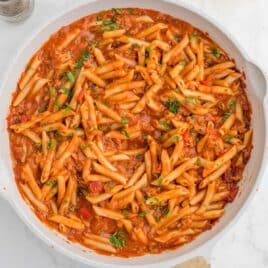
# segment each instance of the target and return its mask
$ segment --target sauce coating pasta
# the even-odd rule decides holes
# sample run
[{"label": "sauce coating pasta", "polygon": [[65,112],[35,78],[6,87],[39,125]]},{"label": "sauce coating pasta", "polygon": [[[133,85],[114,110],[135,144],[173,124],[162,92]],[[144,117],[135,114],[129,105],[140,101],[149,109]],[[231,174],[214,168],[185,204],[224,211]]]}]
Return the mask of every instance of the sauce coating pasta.
[{"label": "sauce coating pasta", "polygon": [[7,121],[16,182],[21,193],[41,221],[65,235],[68,239],[82,244],[102,254],[114,255],[122,257],[137,256],[151,253],[156,254],[182,245],[191,241],[199,234],[211,228],[223,214],[225,205],[233,201],[238,191],[238,183],[242,176],[252,148],[251,107],[246,96],[244,78],[226,52],[205,34],[183,21],[156,11],[133,8],[109,10],[90,15],[60,29],[39,49],[28,64],[19,81],[13,97]]}]

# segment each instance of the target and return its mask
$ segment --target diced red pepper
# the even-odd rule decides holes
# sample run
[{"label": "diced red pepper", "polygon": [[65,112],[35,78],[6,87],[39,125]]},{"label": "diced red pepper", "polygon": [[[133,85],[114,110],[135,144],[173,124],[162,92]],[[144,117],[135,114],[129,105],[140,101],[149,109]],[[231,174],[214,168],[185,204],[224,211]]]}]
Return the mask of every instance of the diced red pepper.
[{"label": "diced red pepper", "polygon": [[27,116],[23,114],[21,117],[21,122],[24,123],[28,121],[29,120]]},{"label": "diced red pepper", "polygon": [[200,83],[206,86],[211,86],[212,84],[212,77],[213,76],[209,75],[205,78],[207,79],[205,79],[199,82],[202,82]]},{"label": "diced red pepper", "polygon": [[77,102],[81,104],[84,98],[84,92],[85,91],[81,90],[78,95],[77,98]]},{"label": "diced red pepper", "polygon": [[190,135],[190,133],[187,129],[183,134],[183,139],[185,142],[189,141]]},{"label": "diced red pepper", "polygon": [[91,182],[89,185],[89,188],[90,192],[95,193],[99,193],[103,191],[103,186],[102,182],[97,181],[93,181],[95,182]]},{"label": "diced red pepper", "polygon": [[80,207],[79,209],[79,213],[84,219],[88,219],[92,217],[92,214],[89,208],[85,207]]}]

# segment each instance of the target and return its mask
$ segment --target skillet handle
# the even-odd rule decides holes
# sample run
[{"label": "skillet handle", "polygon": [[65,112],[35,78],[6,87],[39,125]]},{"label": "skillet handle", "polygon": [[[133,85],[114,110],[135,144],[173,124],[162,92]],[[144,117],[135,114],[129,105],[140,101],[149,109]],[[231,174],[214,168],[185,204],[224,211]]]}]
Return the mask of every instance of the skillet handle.
[{"label": "skillet handle", "polygon": [[170,267],[173,268],[211,268],[212,251],[215,246],[217,242],[220,238],[221,234],[220,234],[216,237],[214,237],[206,242],[204,245],[202,245],[189,254],[187,258],[183,259],[182,257],[182,262],[177,264],[177,265]]},{"label": "skillet handle", "polygon": [[180,264],[174,266],[173,268],[211,268],[211,265],[208,263],[204,257],[195,257],[191,259]]}]

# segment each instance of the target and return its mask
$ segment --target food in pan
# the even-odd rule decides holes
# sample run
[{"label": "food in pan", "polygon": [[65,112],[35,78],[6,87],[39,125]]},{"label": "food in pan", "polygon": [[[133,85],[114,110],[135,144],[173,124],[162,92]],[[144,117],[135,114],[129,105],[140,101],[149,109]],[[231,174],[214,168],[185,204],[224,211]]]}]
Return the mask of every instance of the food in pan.
[{"label": "food in pan", "polygon": [[156,253],[175,248],[191,241],[199,234],[211,228],[224,213],[225,204],[233,201],[238,191],[237,183],[241,179],[252,148],[251,108],[246,95],[244,78],[226,52],[204,33],[185,22],[153,10],[129,9],[114,9],[87,16],[59,30],[38,50],[28,64],[19,81],[13,97],[7,121],[16,182],[21,193],[41,221],[58,230],[69,239],[93,249],[100,253],[125,257]]}]

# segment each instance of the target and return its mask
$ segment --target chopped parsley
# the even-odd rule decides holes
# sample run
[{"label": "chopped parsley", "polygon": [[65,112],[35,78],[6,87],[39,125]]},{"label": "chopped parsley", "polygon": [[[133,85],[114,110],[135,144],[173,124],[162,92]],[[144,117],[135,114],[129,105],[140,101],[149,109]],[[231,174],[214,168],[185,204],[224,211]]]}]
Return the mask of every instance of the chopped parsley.
[{"label": "chopped parsley", "polygon": [[38,113],[41,113],[47,110],[48,106],[49,105],[44,105],[44,106],[38,109]]},{"label": "chopped parsley", "polygon": [[121,129],[121,133],[125,135],[125,137],[129,138],[129,132],[128,134],[127,130],[123,129]]},{"label": "chopped parsley", "polygon": [[168,216],[172,213],[171,212],[168,208],[165,208],[163,212],[163,215],[167,217]]},{"label": "chopped parsley", "polygon": [[90,145],[87,143],[85,143],[81,145],[81,149],[83,150],[89,147]]},{"label": "chopped parsley", "polygon": [[233,111],[235,109],[236,105],[236,100],[232,100],[229,105],[229,110]]},{"label": "chopped parsley", "polygon": [[198,35],[197,32],[195,32],[191,35],[190,40],[190,42],[193,42],[197,36]]},{"label": "chopped parsley", "polygon": [[110,20],[104,20],[102,21],[103,25],[108,25],[114,23]]},{"label": "chopped parsley", "polygon": [[104,106],[105,104],[108,108],[110,105],[110,103],[107,99],[104,103]]},{"label": "chopped parsley", "polygon": [[151,48],[150,47],[146,47],[145,52],[149,55],[151,51]]},{"label": "chopped parsley", "polygon": [[232,141],[233,137],[234,136],[227,135],[224,140],[227,142],[228,142]]},{"label": "chopped parsley", "polygon": [[159,124],[165,128],[166,129],[170,129],[170,128],[169,124],[165,121],[159,121]]},{"label": "chopped parsley", "polygon": [[110,129],[109,126],[104,125],[100,125],[99,128],[99,130],[104,131],[108,131]]},{"label": "chopped parsley", "polygon": [[56,95],[56,89],[54,87],[50,87],[52,88],[49,88],[49,92],[52,97],[55,97]]},{"label": "chopped parsley", "polygon": [[76,209],[77,208],[73,205],[71,205],[69,209],[69,211],[74,212]]},{"label": "chopped parsley", "polygon": [[148,134],[144,134],[143,137],[144,140],[148,139]]},{"label": "chopped parsley", "polygon": [[211,52],[216,58],[220,58],[221,56],[221,55],[216,48],[212,48],[211,51]]},{"label": "chopped parsley", "polygon": [[129,216],[129,210],[125,209],[124,210],[123,208],[122,213],[125,218],[128,218]]},{"label": "chopped parsley", "polygon": [[60,109],[62,106],[59,102],[55,101],[54,106],[55,108]]},{"label": "chopped parsley", "polygon": [[159,202],[159,199],[157,198],[153,198],[149,203],[149,205],[154,205]]},{"label": "chopped parsley", "polygon": [[52,180],[47,182],[46,181],[46,185],[51,187],[52,188],[56,187],[57,185],[57,181],[56,180]]},{"label": "chopped parsley", "polygon": [[224,114],[223,119],[225,121],[227,120],[234,110],[236,106],[236,100],[232,100],[229,104],[228,109]]},{"label": "chopped parsley", "polygon": [[172,139],[172,141],[176,143],[177,142],[179,141],[179,137],[177,136],[173,136]]},{"label": "chopped parsley", "polygon": [[201,159],[198,157],[195,162],[195,165],[200,166],[201,164]]},{"label": "chopped parsley", "polygon": [[113,13],[117,15],[123,14],[123,11],[121,9],[113,8],[112,9]]},{"label": "chopped parsley", "polygon": [[110,243],[114,245],[115,248],[119,249],[123,247],[125,247],[126,243],[125,236],[125,232],[121,231],[119,231],[114,233],[113,233],[110,238]]},{"label": "chopped parsley", "polygon": [[112,21],[113,20],[102,20],[102,23],[105,27],[102,28],[102,31],[107,32],[105,31],[116,30],[118,26],[118,25],[117,23]]},{"label": "chopped parsley", "polygon": [[56,144],[56,140],[53,139],[47,143],[47,148],[49,149],[55,146]]},{"label": "chopped parsley", "polygon": [[190,97],[185,98],[185,102],[191,104],[195,105],[196,107],[199,103],[199,102],[198,98],[190,96]]},{"label": "chopped parsley", "polygon": [[66,88],[63,89],[63,94],[67,95],[68,97],[70,93],[70,89]]},{"label": "chopped parsley", "polygon": [[150,210],[148,209],[144,211],[143,211],[138,214],[139,217],[145,217],[149,212],[150,214]]},{"label": "chopped parsley", "polygon": [[128,125],[128,120],[126,118],[122,118],[122,122],[121,120],[122,124],[126,125],[127,123]]},{"label": "chopped parsley", "polygon": [[67,71],[67,75],[66,73],[68,80],[72,83],[76,82],[75,81],[75,76],[70,70],[68,73]]},{"label": "chopped parsley", "polygon": [[80,51],[80,55],[79,59],[76,63],[75,65],[75,69],[81,69],[83,67],[83,63],[89,59],[90,57],[89,51],[85,49],[81,50]]},{"label": "chopped parsley", "polygon": [[136,14],[136,11],[133,9],[129,9],[128,12],[129,14],[134,15]]},{"label": "chopped parsley", "polygon": [[163,177],[160,176],[157,180],[157,184],[160,185],[161,185],[162,181],[163,181]]},{"label": "chopped parsley", "polygon": [[196,131],[193,129],[191,129],[190,132],[191,135],[194,136],[196,135]]},{"label": "chopped parsley", "polygon": [[64,108],[61,109],[61,112],[65,115],[72,110],[70,106],[68,105],[70,104],[66,104]]},{"label": "chopped parsley", "polygon": [[224,113],[223,120],[225,121],[230,117],[231,113],[232,112],[228,111]]},{"label": "chopped parsley", "polygon": [[174,35],[174,38],[177,40],[175,41],[180,41],[181,39],[181,35],[177,33]]},{"label": "chopped parsley", "polygon": [[171,112],[175,114],[177,113],[180,107],[180,103],[176,100],[169,100],[165,102],[164,101],[164,106]]},{"label": "chopped parsley", "polygon": [[116,186],[112,183],[111,182],[107,183],[107,186],[110,188],[108,189],[112,189]]}]

